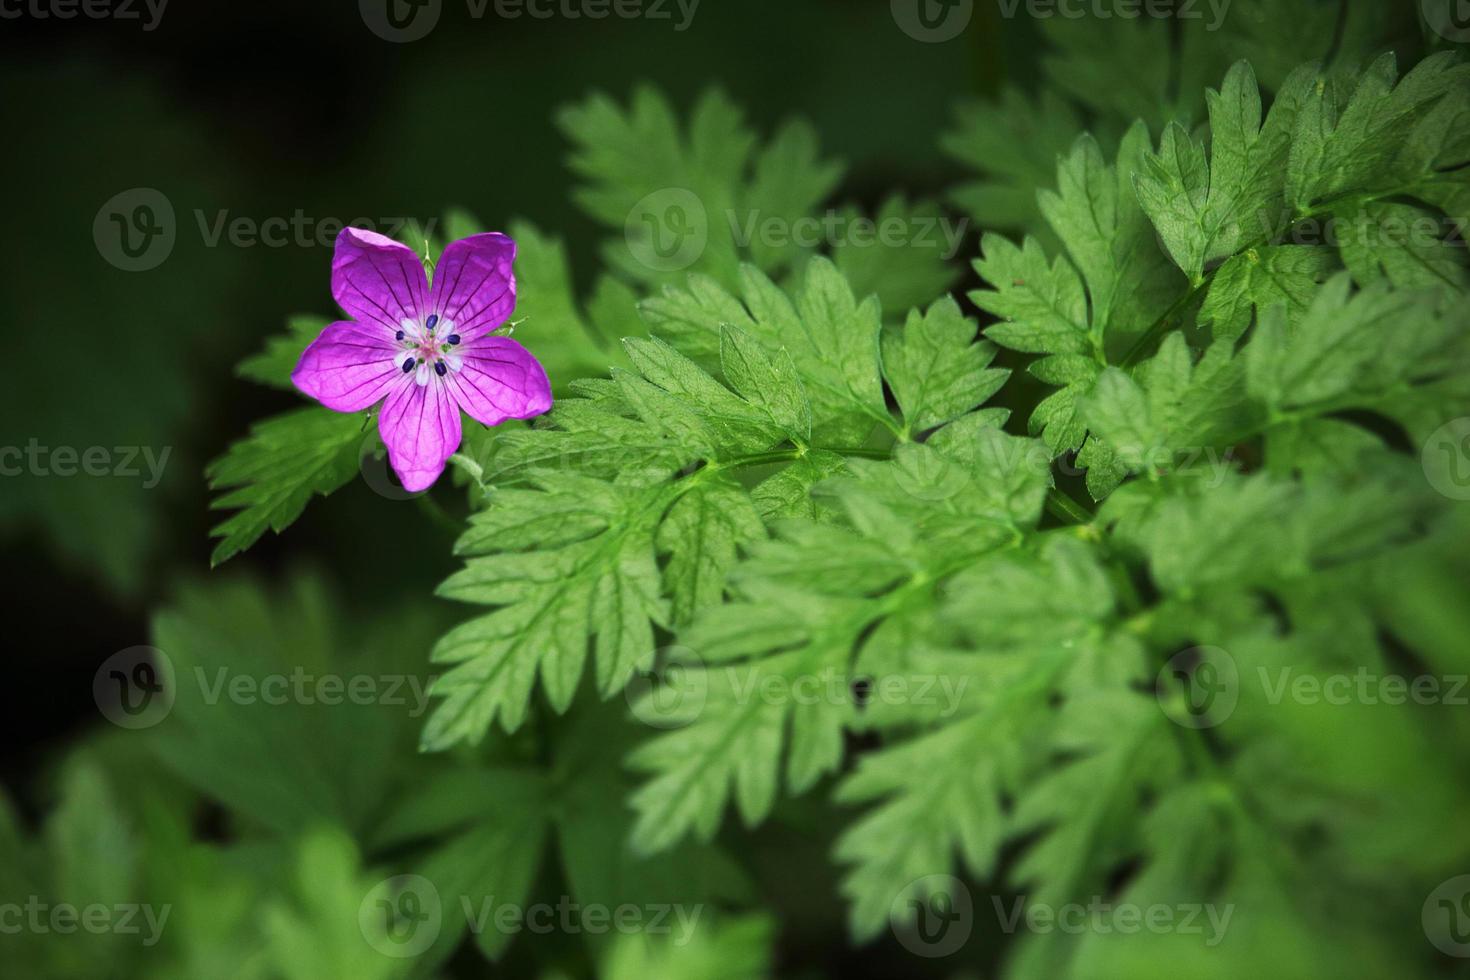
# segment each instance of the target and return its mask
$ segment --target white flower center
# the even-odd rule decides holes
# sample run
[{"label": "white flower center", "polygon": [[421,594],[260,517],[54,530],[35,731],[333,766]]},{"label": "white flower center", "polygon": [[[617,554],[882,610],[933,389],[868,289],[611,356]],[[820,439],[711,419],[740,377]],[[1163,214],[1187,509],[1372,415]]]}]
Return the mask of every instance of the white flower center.
[{"label": "white flower center", "polygon": [[456,349],[462,340],[454,331],[454,323],[431,313],[422,322],[408,319],[402,321],[396,335],[399,348],[395,355],[395,363],[403,373],[414,373],[417,385],[426,386],[431,379],[445,377],[451,371],[457,372],[462,367],[462,357]]}]

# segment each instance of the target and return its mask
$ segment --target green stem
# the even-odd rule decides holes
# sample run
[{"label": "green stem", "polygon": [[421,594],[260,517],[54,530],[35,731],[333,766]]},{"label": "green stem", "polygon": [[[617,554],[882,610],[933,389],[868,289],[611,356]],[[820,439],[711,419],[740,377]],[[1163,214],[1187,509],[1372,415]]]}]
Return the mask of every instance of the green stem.
[{"label": "green stem", "polygon": [[795,461],[814,452],[825,452],[839,455],[879,460],[887,460],[891,458],[891,454],[888,450],[862,447],[856,448],[806,447],[772,451],[744,456],[713,464],[708,469],[721,470]]},{"label": "green stem", "polygon": [[1130,348],[1118,366],[1126,370],[1135,365],[1151,352],[1164,335],[1170,332],[1180,324],[1174,322],[1193,302],[1200,293],[1207,289],[1216,274],[1212,271],[1160,316]]},{"label": "green stem", "polygon": [[449,531],[456,535],[460,534],[464,528],[462,522],[456,520],[444,510],[440,504],[427,492],[415,498],[418,508],[427,515],[436,525]]},{"label": "green stem", "polygon": [[1094,515],[1064,491],[1054,487],[1048,491],[1046,502],[1047,510],[1055,517],[1067,524],[1076,525],[1087,525],[1092,523]]}]

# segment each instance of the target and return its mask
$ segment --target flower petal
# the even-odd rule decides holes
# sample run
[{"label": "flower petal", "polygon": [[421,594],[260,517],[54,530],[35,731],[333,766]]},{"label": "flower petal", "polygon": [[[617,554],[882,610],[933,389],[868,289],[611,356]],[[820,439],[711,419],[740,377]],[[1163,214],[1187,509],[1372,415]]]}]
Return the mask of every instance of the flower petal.
[{"label": "flower petal", "polygon": [[465,345],[456,351],[463,360],[462,367],[445,379],[459,407],[477,421],[488,426],[498,425],[507,419],[526,419],[545,413],[552,405],[551,388],[544,367],[521,345],[511,338],[496,336]]},{"label": "flower petal", "polygon": [[339,321],[331,324],[306,348],[290,378],[296,388],[331,409],[344,412],[360,411],[373,405],[384,397],[393,383],[403,375],[396,356],[399,352],[396,344],[373,326],[351,321]]},{"label": "flower petal", "polygon": [[453,323],[453,329],[467,341],[482,336],[503,324],[514,310],[516,299],[516,285],[512,269],[517,247],[509,237],[499,233],[473,235],[447,245],[435,267],[430,300],[431,311]]},{"label": "flower petal", "polygon": [[385,236],[358,228],[347,227],[337,236],[332,271],[332,290],[335,299],[348,315],[364,323],[381,325],[391,338],[405,319],[417,319],[424,306],[428,291],[427,277],[418,256],[409,248]]},{"label": "flower petal", "polygon": [[404,375],[404,382],[390,393],[379,416],[379,431],[388,450],[389,461],[407,492],[418,492],[431,486],[443,472],[447,460],[459,447],[462,434],[459,410],[443,384],[433,382],[420,386]]}]

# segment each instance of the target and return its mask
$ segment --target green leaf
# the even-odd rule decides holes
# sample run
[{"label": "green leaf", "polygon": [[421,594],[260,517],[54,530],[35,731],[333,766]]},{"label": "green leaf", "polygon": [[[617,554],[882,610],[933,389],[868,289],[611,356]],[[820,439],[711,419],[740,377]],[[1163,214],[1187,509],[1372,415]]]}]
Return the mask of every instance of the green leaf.
[{"label": "green leaf", "polygon": [[331,322],[325,318],[301,314],[287,319],[287,334],[269,338],[263,351],[240,362],[236,369],[237,375],[264,385],[294,391],[291,376],[305,349]]},{"label": "green leaf", "polygon": [[687,291],[667,289],[662,297],[644,302],[642,309],[652,331],[695,359],[719,353],[722,333],[730,325],[750,335],[775,357],[784,347],[811,403],[813,438],[858,446],[877,424],[894,427],[883,395],[878,356],[880,312],[876,298],[859,302],[845,278],[829,260],[817,258],[808,263],[799,289],[790,297],[759,271],[747,266],[742,271],[740,297],[732,296],[707,279],[691,276]]},{"label": "green leaf", "polygon": [[1435,131],[1449,119],[1435,110],[1449,97],[1460,107],[1470,80],[1470,65],[1461,64],[1453,53],[1447,52],[1427,58],[1400,80],[1395,57],[1391,52],[1378,58],[1360,75],[1344,74],[1319,82],[1314,93],[1302,106],[1287,173],[1286,201],[1300,215],[1328,202],[1373,189],[1418,196],[1442,193],[1442,188],[1462,181],[1463,177],[1439,170],[1440,152],[1449,147],[1463,151],[1463,146],[1446,139],[1445,133],[1426,130],[1425,121],[1433,120]]},{"label": "green leaf", "polygon": [[953,129],[942,137],[941,144],[946,153],[980,174],[980,178],[952,189],[950,199],[969,214],[981,228],[1019,231],[1033,236],[1047,233],[1036,204],[1037,193],[1054,181],[1056,160],[1068,152],[1082,126],[1079,114],[1059,95],[1046,89],[1034,101],[1015,89],[1007,89],[1000,99],[961,105]]},{"label": "green leaf", "polygon": [[1247,244],[1269,241],[1282,221],[1286,200],[1279,174],[1286,163],[1298,115],[1317,77],[1311,66],[1292,73],[1263,122],[1262,99],[1253,70],[1244,61],[1232,67],[1219,92],[1207,92],[1210,120],[1209,161],[1204,143],[1176,123],[1166,129],[1158,154],[1148,154],[1136,182],[1139,199],[1177,264],[1196,285],[1207,267],[1236,253]]},{"label": "green leaf", "polygon": [[[577,689],[592,636],[599,689],[606,695],[615,693],[654,652],[653,625],[668,622],[668,603],[662,596],[654,542],[659,520],[678,495],[665,486],[633,488],[561,474],[525,489],[498,490],[494,506],[475,517],[457,549],[467,566],[440,585],[440,596],[497,607],[447,633],[434,647],[432,661],[453,666],[434,683],[432,694],[445,699],[431,715],[421,740],[425,750],[440,750],[461,741],[479,742],[497,717],[509,732],[523,723],[538,673],[555,708],[565,710]],[[551,512],[569,519],[551,540],[530,539],[527,532],[498,533],[545,520]]]},{"label": "green leaf", "polygon": [[[992,288],[970,294],[975,303],[1005,321],[986,330],[987,338],[1011,350],[1048,355],[1029,366],[1034,377],[1061,389],[1036,407],[1029,425],[1056,453],[1082,448],[1087,461],[1106,459],[1104,447],[1083,447],[1088,435],[1079,413],[1079,404],[1103,370],[1165,313],[1181,282],[1158,247],[1155,235],[1134,198],[1130,180],[1149,142],[1147,130],[1139,124],[1125,136],[1117,167],[1106,166],[1096,141],[1082,137],[1058,167],[1059,192],[1041,195],[1041,208],[1071,257],[1048,262],[1039,244],[1029,239],[1022,248],[988,235],[976,269]],[[1100,469],[1091,490],[1101,497],[1114,480]]]},{"label": "green leaf", "polygon": [[313,495],[328,495],[347,483],[358,472],[360,451],[370,417],[332,412],[322,408],[306,408],[275,417],[253,427],[250,436],[232,445],[227,454],[212,462],[205,472],[212,490],[219,494],[211,505],[213,509],[239,511],[212,529],[212,535],[221,539],[211,555],[211,564],[218,565],[251,546],[268,530],[281,532],[298,518]]},{"label": "green leaf", "polygon": [[1358,283],[1367,286],[1385,278],[1396,286],[1407,288],[1442,285],[1462,292],[1470,287],[1470,265],[1463,240],[1451,239],[1456,232],[1454,226],[1426,209],[1408,204],[1370,202],[1359,213],[1346,212],[1336,215],[1339,226],[1349,226],[1340,243],[1343,261]]},{"label": "green leaf", "polygon": [[[879,623],[922,622],[932,607],[935,585],[985,554],[1013,543],[1021,528],[1035,526],[1050,478],[1046,468],[1022,465],[1041,447],[990,427],[978,426],[944,449],[907,445],[893,462],[850,461],[851,477],[830,480],[817,491],[832,500],[848,526],[798,519],[777,524],[775,540],[755,542],[732,576],[733,602],[710,607],[679,635],[677,702],[657,716],[661,727],[676,728],[643,745],[630,758],[630,765],[651,777],[631,798],[638,815],[633,840],[645,852],[665,850],[689,834],[709,840],[731,800],[749,826],[766,818],[783,780],[792,793],[801,793],[842,762],[844,731],[862,724],[852,685],[865,675],[876,685],[905,679],[907,648],[899,644],[889,656],[853,663],[859,638]],[[666,703],[652,690],[634,708],[644,716]]]},{"label": "green leaf", "polygon": [[1437,290],[1395,290],[1383,281],[1354,295],[1347,275],[1338,275],[1323,288],[1301,321],[1293,327],[1279,307],[1266,317],[1244,353],[1250,394],[1276,417],[1324,414],[1349,408],[1373,408],[1393,413],[1399,400],[1416,384],[1432,381],[1464,368],[1470,322],[1464,306]]},{"label": "green leaf", "polygon": [[1196,464],[1209,451],[1248,429],[1255,419],[1247,405],[1244,367],[1228,342],[1216,343],[1197,362],[1179,334],[1168,337],[1155,357],[1140,367],[1133,378],[1114,367],[1103,373],[1084,406],[1089,427],[1104,439],[1120,463],[1132,471],[1148,470],[1156,474]]},{"label": "green leaf", "polygon": [[884,377],[892,390],[905,419],[906,432],[923,433],[971,411],[998,391],[1010,374],[1008,370],[988,368],[997,353],[993,344],[976,341],[977,324],[963,316],[955,300],[947,297],[934,303],[926,312],[912,311],[902,329],[885,328],[881,344]]},{"label": "green leaf", "polygon": [[1225,262],[1214,276],[1199,315],[1201,324],[1209,324],[1216,339],[1236,340],[1246,333],[1259,313],[1278,303],[1286,304],[1289,319],[1299,320],[1320,286],[1337,266],[1332,250],[1324,247],[1282,245],[1249,249]]}]

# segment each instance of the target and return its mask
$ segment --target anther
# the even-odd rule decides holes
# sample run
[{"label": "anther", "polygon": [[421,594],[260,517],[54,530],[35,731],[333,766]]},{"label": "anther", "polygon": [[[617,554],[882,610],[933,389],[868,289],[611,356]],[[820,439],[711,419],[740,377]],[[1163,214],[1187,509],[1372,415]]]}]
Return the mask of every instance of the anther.
[{"label": "anther", "polygon": [[447,368],[444,362],[437,362],[434,366],[437,374],[442,377],[447,373]]}]

